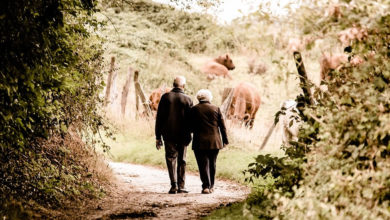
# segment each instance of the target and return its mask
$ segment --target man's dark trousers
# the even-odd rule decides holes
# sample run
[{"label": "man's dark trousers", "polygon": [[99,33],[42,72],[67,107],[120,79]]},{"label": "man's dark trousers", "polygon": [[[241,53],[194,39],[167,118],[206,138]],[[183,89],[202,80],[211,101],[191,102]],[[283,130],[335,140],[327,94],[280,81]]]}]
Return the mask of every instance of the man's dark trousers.
[{"label": "man's dark trousers", "polygon": [[218,149],[209,150],[197,149],[198,150],[194,150],[194,151],[198,166],[203,189],[210,188],[210,189],[214,187],[216,168],[216,162],[219,151]]},{"label": "man's dark trousers", "polygon": [[[179,188],[179,189],[183,189],[185,185],[185,176],[186,160],[186,156],[187,146],[182,145],[169,142],[165,142],[165,154],[167,166],[171,183],[172,186],[176,186],[176,183]],[[176,166],[177,163],[177,168]]]}]

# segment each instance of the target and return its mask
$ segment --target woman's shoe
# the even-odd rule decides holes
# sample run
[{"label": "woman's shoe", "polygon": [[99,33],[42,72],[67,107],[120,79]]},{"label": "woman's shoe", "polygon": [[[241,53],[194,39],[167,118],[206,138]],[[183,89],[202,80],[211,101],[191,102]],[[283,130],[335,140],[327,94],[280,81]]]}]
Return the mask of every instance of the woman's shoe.
[{"label": "woman's shoe", "polygon": [[180,193],[189,193],[189,191],[187,189],[183,188],[179,188],[177,192]]},{"label": "woman's shoe", "polygon": [[204,194],[210,194],[211,193],[209,189],[208,188],[204,188],[206,189],[203,189],[201,193]]}]

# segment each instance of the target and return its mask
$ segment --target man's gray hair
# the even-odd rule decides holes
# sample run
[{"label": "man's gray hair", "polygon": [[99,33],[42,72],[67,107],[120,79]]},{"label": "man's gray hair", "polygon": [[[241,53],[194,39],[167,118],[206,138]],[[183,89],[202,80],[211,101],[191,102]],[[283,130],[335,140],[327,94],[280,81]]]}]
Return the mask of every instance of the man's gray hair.
[{"label": "man's gray hair", "polygon": [[173,85],[175,88],[180,87],[184,87],[184,86],[186,83],[186,78],[183,76],[176,76],[174,80]]},{"label": "man's gray hair", "polygon": [[211,101],[213,97],[211,91],[210,91],[206,89],[202,89],[198,91],[196,97],[199,101]]}]

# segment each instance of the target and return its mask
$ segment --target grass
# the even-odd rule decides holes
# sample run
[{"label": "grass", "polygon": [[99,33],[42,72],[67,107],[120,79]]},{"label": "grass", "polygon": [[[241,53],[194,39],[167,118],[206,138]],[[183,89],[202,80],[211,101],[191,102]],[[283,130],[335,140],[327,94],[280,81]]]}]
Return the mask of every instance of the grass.
[{"label": "grass", "polygon": [[206,220],[220,220],[218,219],[231,220],[241,219],[250,220],[255,220],[259,219],[258,216],[253,215],[253,213],[248,210],[249,206],[248,204],[244,202],[239,202],[241,203],[237,203],[231,204],[225,207],[218,209],[213,212],[208,216],[201,219]]}]

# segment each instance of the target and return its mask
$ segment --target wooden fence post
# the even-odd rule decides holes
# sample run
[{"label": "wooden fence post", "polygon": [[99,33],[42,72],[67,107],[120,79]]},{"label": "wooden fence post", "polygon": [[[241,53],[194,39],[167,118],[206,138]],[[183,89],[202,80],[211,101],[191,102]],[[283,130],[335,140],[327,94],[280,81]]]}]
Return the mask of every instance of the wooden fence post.
[{"label": "wooden fence post", "polygon": [[138,72],[136,69],[134,77],[134,81],[136,97],[136,104],[137,114],[139,110],[139,99],[140,99],[144,107],[146,115],[148,116],[152,116],[152,113],[148,102],[140,84],[138,81],[139,70]]},{"label": "wooden fence post", "polygon": [[273,131],[276,126],[276,125],[274,122],[271,127],[267,133],[267,134],[264,140],[259,149],[260,150],[262,150],[264,148],[268,141]]},{"label": "wooden fence post", "polygon": [[107,82],[106,91],[104,102],[104,106],[108,106],[107,105],[110,99],[111,93],[111,88],[114,80],[112,79],[117,78],[114,76],[116,71],[115,68],[115,58],[113,55],[111,58],[110,69],[109,69]]},{"label": "wooden fence post", "polygon": [[233,88],[227,87],[225,88],[224,89],[222,95],[222,104],[230,94],[231,90],[233,90]]},{"label": "wooden fence post", "polygon": [[[231,104],[234,91],[234,89],[232,88],[225,88],[223,94],[222,98],[223,102],[220,107],[221,111],[224,116],[225,119],[227,115],[227,113]],[[226,95],[227,94],[229,95]],[[224,97],[225,96],[227,97]]]},{"label": "wooden fence post", "polygon": [[134,74],[134,80],[135,94],[136,114],[136,119],[138,119],[139,113],[138,115],[139,109],[139,99],[138,92],[135,86],[135,85],[138,81],[138,77],[139,73],[137,69]]},{"label": "wooden fence post", "polygon": [[308,84],[308,80],[302,57],[300,53],[301,52],[295,51],[293,53],[296,65],[300,80],[300,85],[303,91],[306,102],[311,105],[314,103],[312,95]]},{"label": "wooden fence post", "polygon": [[128,96],[130,86],[134,71],[130,66],[128,69],[128,75],[125,83],[123,87],[121,98],[121,109],[122,117],[126,116],[125,115],[126,108]]}]

